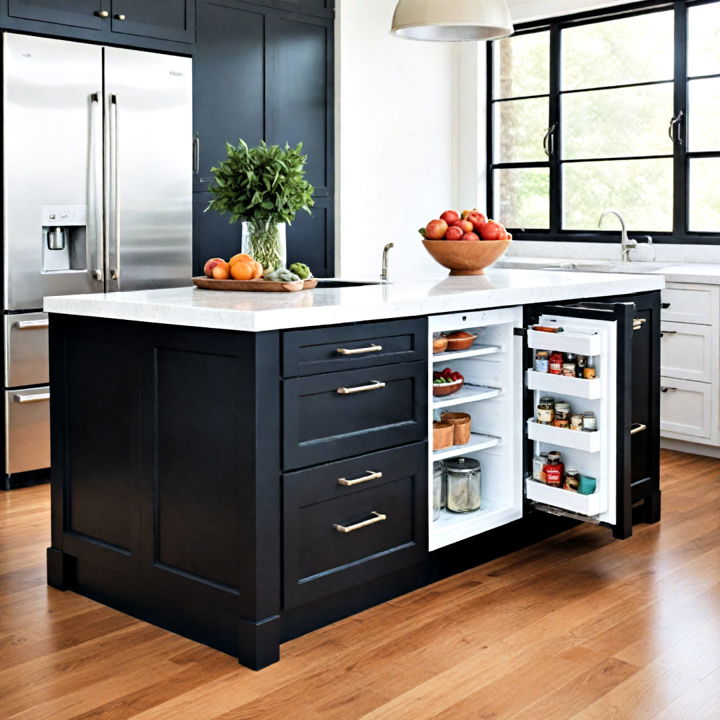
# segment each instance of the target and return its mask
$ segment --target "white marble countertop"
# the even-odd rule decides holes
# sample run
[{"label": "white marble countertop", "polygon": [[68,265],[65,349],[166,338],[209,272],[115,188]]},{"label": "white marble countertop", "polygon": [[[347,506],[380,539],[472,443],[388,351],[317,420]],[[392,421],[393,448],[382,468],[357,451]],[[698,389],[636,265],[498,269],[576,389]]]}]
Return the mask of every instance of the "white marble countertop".
[{"label": "white marble countertop", "polygon": [[499,267],[513,269],[530,269],[554,267],[569,269],[572,264],[579,264],[586,271],[591,271],[591,266],[597,266],[599,270],[609,267],[611,272],[620,273],[662,275],[667,282],[678,282],[708,284],[720,284],[720,264],[656,262],[635,262],[623,263],[604,260],[548,258],[516,255],[504,257],[498,264]]},{"label": "white marble countertop", "polygon": [[44,310],[54,313],[165,324],[255,332],[415,316],[605,296],[655,290],[665,287],[662,276],[520,270],[491,268],[486,276],[464,277],[432,276],[394,279],[392,283],[349,288],[319,289],[290,293],[226,292],[196,290],[192,287],[140,291],[46,297],[44,303]]}]

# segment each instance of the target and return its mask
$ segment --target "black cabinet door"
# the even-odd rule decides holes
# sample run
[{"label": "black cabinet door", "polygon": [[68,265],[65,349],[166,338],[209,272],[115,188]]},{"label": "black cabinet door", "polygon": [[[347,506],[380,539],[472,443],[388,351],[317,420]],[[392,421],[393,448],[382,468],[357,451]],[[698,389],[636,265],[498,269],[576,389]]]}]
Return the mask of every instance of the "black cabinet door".
[{"label": "black cabinet door", "polygon": [[86,29],[104,31],[109,20],[110,0],[7,0],[8,17],[23,20],[33,20]]},{"label": "black cabinet door", "polygon": [[315,198],[315,204],[310,215],[304,211],[299,212],[294,221],[287,229],[287,258],[288,266],[295,262],[302,262],[308,264],[316,277],[332,277],[334,273],[334,198],[330,197]]},{"label": "black cabinet door", "polygon": [[252,5],[243,5],[227,0],[201,0],[198,4],[196,53],[194,59],[194,119],[196,140],[199,144],[198,161],[195,183],[195,190],[205,190],[211,178],[210,168],[226,157],[226,142],[236,143],[241,137],[251,145],[257,144],[265,135],[265,60],[267,19],[262,9]]},{"label": "black cabinet door", "polygon": [[241,224],[230,224],[228,216],[205,210],[212,196],[207,192],[193,194],[193,275],[202,275],[205,261],[216,256],[226,259],[241,251]]},{"label": "black cabinet door", "polygon": [[111,28],[112,32],[164,40],[190,43],[194,41],[195,5],[193,0],[111,0]]}]

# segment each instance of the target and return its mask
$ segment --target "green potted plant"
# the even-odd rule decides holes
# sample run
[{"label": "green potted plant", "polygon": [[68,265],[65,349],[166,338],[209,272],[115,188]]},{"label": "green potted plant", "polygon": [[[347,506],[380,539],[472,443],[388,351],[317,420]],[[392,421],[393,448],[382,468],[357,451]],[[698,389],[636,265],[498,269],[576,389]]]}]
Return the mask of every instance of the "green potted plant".
[{"label": "green potted plant", "polygon": [[214,196],[207,207],[222,214],[229,213],[231,223],[242,221],[242,251],[250,255],[261,264],[267,272],[286,265],[285,224],[291,224],[299,210],[309,211],[314,203],[312,196],[315,188],[304,179],[307,156],[302,154],[302,142],[292,149],[286,142],[284,148],[277,145],[267,145],[263,140],[258,146],[251,148],[241,138],[236,147],[227,142],[227,158],[216,167],[210,168],[215,180],[209,189]]}]

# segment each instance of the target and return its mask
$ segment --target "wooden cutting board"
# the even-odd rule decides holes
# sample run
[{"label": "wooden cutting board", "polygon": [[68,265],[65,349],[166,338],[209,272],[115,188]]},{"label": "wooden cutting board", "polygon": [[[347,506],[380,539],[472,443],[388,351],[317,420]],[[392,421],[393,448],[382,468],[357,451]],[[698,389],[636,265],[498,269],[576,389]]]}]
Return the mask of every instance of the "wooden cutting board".
[{"label": "wooden cutting board", "polygon": [[218,280],[201,276],[193,278],[193,284],[200,289],[223,291],[242,291],[265,292],[297,292],[306,289],[312,289],[317,286],[318,280],[314,278],[306,281],[300,280],[292,282],[271,281],[260,279],[245,281],[229,279],[225,280]]}]

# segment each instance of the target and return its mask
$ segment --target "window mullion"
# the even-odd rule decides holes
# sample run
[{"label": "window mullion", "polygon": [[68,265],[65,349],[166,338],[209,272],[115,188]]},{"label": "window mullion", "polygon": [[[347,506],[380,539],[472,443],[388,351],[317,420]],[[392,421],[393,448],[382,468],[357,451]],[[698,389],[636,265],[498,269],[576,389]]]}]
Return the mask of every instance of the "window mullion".
[{"label": "window mullion", "polygon": [[561,230],[562,220],[562,193],[561,162],[562,140],[560,106],[561,60],[561,35],[559,23],[553,23],[550,29],[550,86],[549,109],[549,128],[554,128],[554,136],[553,151],[550,160],[550,232],[556,234]]},{"label": "window mullion", "polygon": [[494,137],[496,130],[494,120],[494,113],[492,100],[493,96],[494,50],[494,44],[489,41],[486,45],[486,167],[486,208],[485,212],[491,217],[494,213],[494,173],[492,168],[495,160],[494,155]]},{"label": "window mullion", "polygon": [[679,117],[683,113],[679,131],[678,141],[674,143],[673,157],[674,167],[673,180],[674,184],[673,193],[674,198],[673,217],[673,236],[678,237],[685,236],[688,230],[688,194],[689,196],[687,145],[688,138],[687,97],[688,93],[687,64],[687,6],[684,0],[675,0],[674,5],[674,34],[675,54],[674,77],[674,117]]}]

